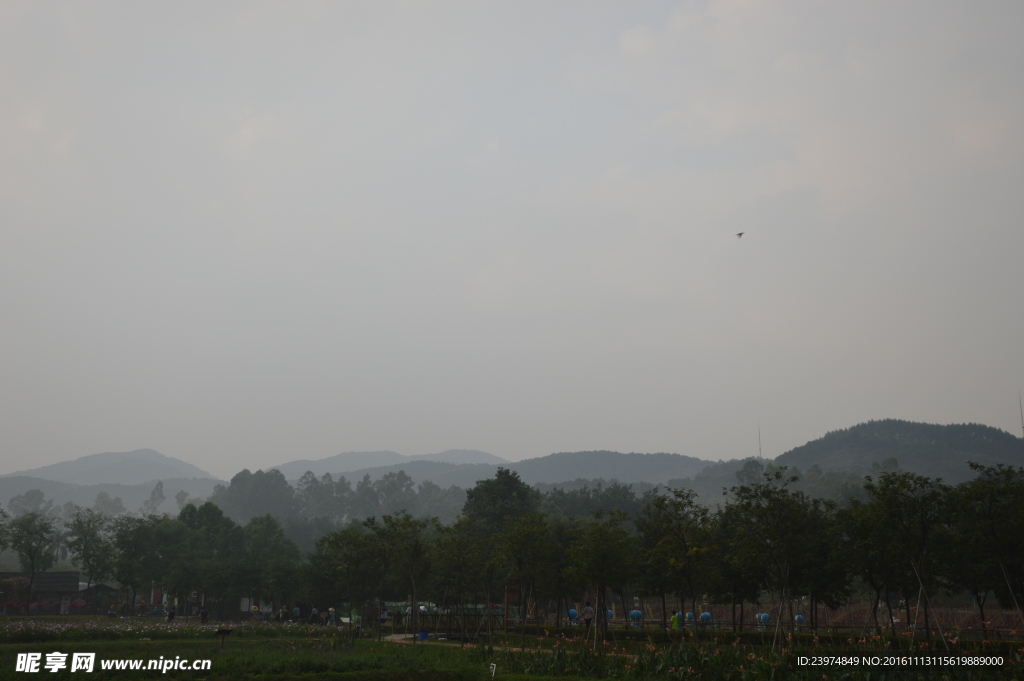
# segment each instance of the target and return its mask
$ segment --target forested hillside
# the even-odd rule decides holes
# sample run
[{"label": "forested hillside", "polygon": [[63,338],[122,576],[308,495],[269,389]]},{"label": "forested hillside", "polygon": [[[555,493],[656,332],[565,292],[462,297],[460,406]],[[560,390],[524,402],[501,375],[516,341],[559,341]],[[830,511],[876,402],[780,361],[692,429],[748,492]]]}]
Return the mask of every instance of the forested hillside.
[{"label": "forested hillside", "polygon": [[867,474],[873,463],[892,458],[897,459],[902,469],[930,477],[939,477],[952,484],[972,479],[974,475],[966,462],[972,461],[986,465],[1004,464],[1019,467],[1024,465],[1024,440],[1002,430],[978,424],[939,425],[887,419],[860,424],[847,429],[830,432],[823,437],[786,452],[775,459],[777,466],[796,466],[805,471],[815,464],[823,470],[851,471]]}]

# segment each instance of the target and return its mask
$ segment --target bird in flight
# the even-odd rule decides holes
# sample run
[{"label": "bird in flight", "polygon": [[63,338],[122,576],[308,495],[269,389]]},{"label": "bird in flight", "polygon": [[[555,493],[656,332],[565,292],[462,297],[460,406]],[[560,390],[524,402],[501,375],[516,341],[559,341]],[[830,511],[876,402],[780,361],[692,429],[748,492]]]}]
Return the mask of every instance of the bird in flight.
[{"label": "bird in flight", "polygon": [[738,238],[742,238],[745,232],[740,232],[735,235]]}]

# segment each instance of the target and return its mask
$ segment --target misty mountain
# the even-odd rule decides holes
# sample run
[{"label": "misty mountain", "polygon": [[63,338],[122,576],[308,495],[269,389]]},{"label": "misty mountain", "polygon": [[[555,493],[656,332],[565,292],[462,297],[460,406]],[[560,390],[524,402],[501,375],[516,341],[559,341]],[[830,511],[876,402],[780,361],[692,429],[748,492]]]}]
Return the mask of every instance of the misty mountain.
[{"label": "misty mountain", "polygon": [[506,459],[484,452],[476,450],[470,450],[453,449],[433,454],[412,455],[407,457],[412,460],[422,460],[436,462],[460,464],[505,464],[509,463]]},{"label": "misty mountain", "polygon": [[270,467],[268,470],[277,469],[289,480],[297,480],[309,470],[319,477],[326,473],[334,475],[364,468],[386,466],[408,460],[407,457],[392,451],[367,451],[365,452],[346,452],[322,459],[316,460],[301,459]]},{"label": "misty mountain", "polygon": [[[578,478],[614,480],[623,483],[644,482],[656,484],[695,474],[708,465],[708,461],[677,454],[626,454],[608,451],[557,453],[542,457],[504,464],[505,468],[518,472],[527,484],[546,483],[559,480],[574,480]],[[414,461],[361,469],[345,473],[348,479],[356,481],[366,474],[375,480],[387,473],[402,470],[417,482],[428,480],[442,487],[454,485],[465,488],[473,487],[478,480],[493,477],[499,468],[498,464],[476,463],[448,463],[432,461]]]},{"label": "misty mountain", "polygon": [[709,461],[679,454],[661,453],[642,454],[638,453],[623,453],[608,451],[582,451],[557,453],[511,464],[506,467],[518,472],[523,480],[529,484],[559,480],[573,480],[577,478],[600,478],[627,483],[637,482],[662,483],[674,478],[680,478],[695,474],[709,465]]},{"label": "misty mountain", "polygon": [[[108,483],[88,485],[79,485],[25,476],[0,476],[0,502],[6,510],[11,498],[33,489],[39,489],[55,507],[70,501],[82,507],[92,507],[99,493],[104,492],[111,498],[120,498],[125,509],[131,512],[137,512],[145,501],[149,500],[157,479],[131,485]],[[165,500],[156,510],[176,515],[179,509],[174,497],[183,490],[191,500],[205,500],[210,496],[219,480],[207,477],[203,478],[166,478],[162,480]]]},{"label": "misty mountain", "polygon": [[351,478],[350,472],[368,469],[385,468],[389,471],[393,465],[408,464],[425,461],[452,464],[498,464],[507,463],[504,459],[481,451],[453,449],[438,453],[408,456],[391,451],[347,452],[317,460],[302,459],[271,467],[281,471],[287,480],[296,480],[309,470],[319,477],[328,472],[333,476],[344,474]]},{"label": "misty mountain", "polygon": [[135,485],[166,478],[214,478],[210,474],[189,463],[159,453],[151,449],[141,449],[128,452],[109,452],[85,456],[73,460],[10,473],[0,477],[24,476],[79,485],[90,485],[108,483]]},{"label": "misty mountain", "polygon": [[864,475],[870,472],[873,463],[880,463],[889,458],[895,458],[903,470],[930,477],[940,477],[947,483],[956,484],[976,477],[966,462],[972,461],[988,465],[1000,463],[1024,468],[1024,440],[1002,430],[979,424],[939,425],[887,419],[859,424],[847,429],[834,431],[778,456],[773,462],[778,466],[795,466],[805,472],[814,464],[822,470],[851,471]]},{"label": "misty mountain", "polygon": [[343,473],[348,480],[354,484],[368,474],[373,481],[379,479],[388,473],[403,471],[417,483],[429,481],[443,488],[457,486],[465,489],[473,487],[480,480],[493,477],[500,466],[489,464],[458,464],[429,461],[411,461],[405,463],[367,468]]}]

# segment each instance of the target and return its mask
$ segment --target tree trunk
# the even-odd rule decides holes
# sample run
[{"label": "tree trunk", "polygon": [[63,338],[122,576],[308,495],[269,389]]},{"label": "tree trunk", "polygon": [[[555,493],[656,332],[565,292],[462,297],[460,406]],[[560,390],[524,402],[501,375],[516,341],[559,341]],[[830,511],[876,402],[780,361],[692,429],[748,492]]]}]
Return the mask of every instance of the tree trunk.
[{"label": "tree trunk", "polygon": [[875,628],[876,634],[879,630],[879,625],[877,617],[877,612],[881,597],[881,587],[875,589],[875,598],[872,607],[871,613]]},{"label": "tree trunk", "polygon": [[885,595],[888,618],[888,627],[890,631],[890,635],[895,635],[894,627],[893,614],[891,603],[891,597],[889,585],[886,582],[885,591]]},{"label": "tree trunk", "polygon": [[975,592],[975,600],[979,608],[982,628],[985,640],[988,641],[989,637],[986,624],[985,617],[984,605],[987,598],[987,590],[984,597],[982,597],[980,592]]}]

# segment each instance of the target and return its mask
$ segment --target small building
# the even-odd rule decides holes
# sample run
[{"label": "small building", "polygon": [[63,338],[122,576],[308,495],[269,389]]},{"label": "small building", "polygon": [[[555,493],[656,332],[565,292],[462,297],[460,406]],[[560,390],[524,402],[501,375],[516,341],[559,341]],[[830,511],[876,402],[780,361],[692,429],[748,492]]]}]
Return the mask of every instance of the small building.
[{"label": "small building", "polygon": [[113,609],[116,613],[118,609],[119,593],[119,588],[103,583],[96,583],[87,588],[81,583],[77,598],[78,605],[72,600],[71,614],[104,614]]},{"label": "small building", "polygon": [[[3,594],[3,600],[8,614],[14,614],[13,610],[21,614],[68,614],[71,610],[71,602],[78,597],[80,572],[76,571],[38,572],[32,579],[31,594],[19,593]],[[23,572],[0,572],[0,584],[17,580],[29,581],[31,574]]]}]

